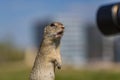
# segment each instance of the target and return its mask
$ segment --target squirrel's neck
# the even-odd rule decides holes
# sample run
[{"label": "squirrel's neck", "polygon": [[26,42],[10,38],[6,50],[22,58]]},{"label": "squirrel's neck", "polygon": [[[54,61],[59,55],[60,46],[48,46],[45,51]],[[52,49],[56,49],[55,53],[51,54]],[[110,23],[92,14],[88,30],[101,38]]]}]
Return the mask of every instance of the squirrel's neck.
[{"label": "squirrel's neck", "polygon": [[50,46],[56,48],[58,48],[60,45],[60,39],[53,40],[53,39],[46,37],[48,38],[44,37],[41,44],[40,48],[44,46],[45,47],[49,47]]},{"label": "squirrel's neck", "polygon": [[60,44],[60,39],[53,40],[48,38],[44,38],[42,43],[47,46],[52,46],[52,45],[56,47],[58,47]]}]

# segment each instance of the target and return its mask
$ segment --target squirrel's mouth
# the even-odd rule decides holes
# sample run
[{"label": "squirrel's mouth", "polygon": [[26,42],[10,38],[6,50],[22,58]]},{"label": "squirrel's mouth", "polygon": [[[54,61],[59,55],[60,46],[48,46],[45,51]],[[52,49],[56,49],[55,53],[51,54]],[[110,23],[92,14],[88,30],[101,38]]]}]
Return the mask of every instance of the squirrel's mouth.
[{"label": "squirrel's mouth", "polygon": [[63,31],[60,31],[56,34],[58,35],[62,35],[63,33]]},{"label": "squirrel's mouth", "polygon": [[64,32],[63,30],[58,32],[57,31],[56,37],[59,38],[57,37],[62,37],[62,36]]}]

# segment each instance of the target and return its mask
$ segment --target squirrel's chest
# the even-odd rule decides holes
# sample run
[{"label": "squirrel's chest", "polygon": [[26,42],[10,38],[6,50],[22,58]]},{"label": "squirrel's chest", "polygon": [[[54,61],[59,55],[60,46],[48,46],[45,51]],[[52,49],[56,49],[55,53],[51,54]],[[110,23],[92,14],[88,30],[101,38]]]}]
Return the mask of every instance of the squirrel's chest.
[{"label": "squirrel's chest", "polygon": [[[41,71],[38,70],[38,71],[33,74],[31,74],[31,80],[54,80],[55,79],[55,75],[53,71],[43,71],[45,70]],[[36,77],[36,75],[37,75],[37,76]]]}]

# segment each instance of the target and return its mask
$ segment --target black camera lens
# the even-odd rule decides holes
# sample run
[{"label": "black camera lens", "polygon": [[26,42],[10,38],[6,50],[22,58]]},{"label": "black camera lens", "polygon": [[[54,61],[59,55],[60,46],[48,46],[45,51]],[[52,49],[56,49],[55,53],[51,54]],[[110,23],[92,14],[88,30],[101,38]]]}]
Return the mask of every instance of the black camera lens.
[{"label": "black camera lens", "polygon": [[115,3],[117,4],[105,5],[101,6],[98,10],[97,15],[97,21],[98,27],[103,34],[106,35],[111,35],[120,33],[120,3]]},{"label": "black camera lens", "polygon": [[120,6],[119,4],[118,16],[118,23],[120,26]]}]

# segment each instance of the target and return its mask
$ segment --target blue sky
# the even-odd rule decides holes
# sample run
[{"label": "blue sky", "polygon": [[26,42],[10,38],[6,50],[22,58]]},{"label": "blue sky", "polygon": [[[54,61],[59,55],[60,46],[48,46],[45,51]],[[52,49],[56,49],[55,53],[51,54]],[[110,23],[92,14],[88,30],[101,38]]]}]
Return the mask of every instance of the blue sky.
[{"label": "blue sky", "polygon": [[[120,0],[0,0],[0,41],[4,40],[6,37],[11,36],[13,40],[18,46],[27,47],[31,46],[33,43],[32,38],[34,38],[30,35],[32,35],[31,28],[32,25],[33,27],[32,21],[37,18],[43,18],[47,16],[52,16],[57,15],[61,13],[68,12],[66,11],[70,12],[74,10],[75,7],[76,10],[76,7],[74,6],[83,7],[79,9],[86,9],[87,5],[89,11],[89,8],[92,4],[92,8],[93,7],[97,5],[98,6],[102,4],[114,2],[118,2]],[[81,15],[81,12],[80,11],[77,13]],[[86,16],[89,16],[93,13],[88,13],[90,14]],[[83,18],[86,17],[85,15],[82,15]],[[71,10],[72,8],[73,10]]]}]

